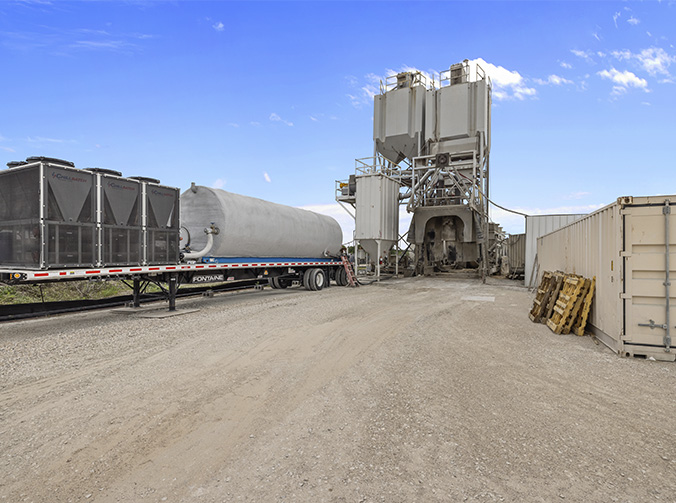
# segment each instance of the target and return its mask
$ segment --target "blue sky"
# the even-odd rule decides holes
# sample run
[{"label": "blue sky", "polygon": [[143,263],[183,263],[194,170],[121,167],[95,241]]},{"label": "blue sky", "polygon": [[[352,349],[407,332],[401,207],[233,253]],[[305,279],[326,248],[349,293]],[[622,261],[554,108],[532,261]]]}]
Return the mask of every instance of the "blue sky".
[{"label": "blue sky", "polygon": [[[463,59],[482,60],[494,84],[491,165],[491,195],[498,204],[530,213],[586,212],[611,202],[620,195],[675,194],[673,145],[676,131],[676,1],[619,2],[284,2],[40,1],[0,1],[0,155],[3,162],[42,154],[74,161],[78,167],[108,167],[129,176],[147,175],[184,190],[193,182],[290,205],[307,207],[337,216],[346,229],[350,219],[334,202],[334,182],[354,172],[354,159],[372,155],[372,95],[382,77],[409,67],[436,73]],[[493,217],[511,232],[523,231],[523,219],[495,212]]]}]

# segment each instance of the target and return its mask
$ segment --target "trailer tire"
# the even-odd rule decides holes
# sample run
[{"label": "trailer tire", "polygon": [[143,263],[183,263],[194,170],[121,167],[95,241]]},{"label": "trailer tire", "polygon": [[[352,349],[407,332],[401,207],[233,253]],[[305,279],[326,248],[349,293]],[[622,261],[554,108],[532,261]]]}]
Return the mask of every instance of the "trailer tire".
[{"label": "trailer tire", "polygon": [[347,286],[348,282],[347,274],[344,268],[340,267],[342,268],[337,269],[336,274],[336,284],[339,286]]},{"label": "trailer tire", "polygon": [[311,279],[313,290],[317,291],[321,290],[325,287],[326,283],[326,275],[322,269],[316,268],[313,272]]},{"label": "trailer tire", "polygon": [[302,279],[302,283],[303,287],[307,290],[312,290],[310,280],[310,274],[313,269],[306,269],[303,274]]},{"label": "trailer tire", "polygon": [[283,289],[288,287],[288,283],[280,278],[281,277],[270,277],[272,278],[268,278],[268,282],[272,289]]},{"label": "trailer tire", "polygon": [[338,267],[335,271],[334,278],[337,286],[341,286],[342,284],[342,280],[341,269],[339,268]]},{"label": "trailer tire", "polygon": [[313,268],[306,271],[303,277],[303,282],[306,289],[313,291],[318,291],[323,289],[326,281],[326,277],[324,273],[321,269],[317,268]]}]

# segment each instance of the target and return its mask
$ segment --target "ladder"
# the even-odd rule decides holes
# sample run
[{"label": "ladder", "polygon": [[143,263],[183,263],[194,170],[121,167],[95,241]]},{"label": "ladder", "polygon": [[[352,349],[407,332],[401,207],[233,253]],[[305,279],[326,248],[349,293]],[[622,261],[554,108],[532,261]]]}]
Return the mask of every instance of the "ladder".
[{"label": "ladder", "polygon": [[346,273],[349,286],[360,286],[356,279],[352,266],[348,259],[345,255],[341,256],[342,263]]}]

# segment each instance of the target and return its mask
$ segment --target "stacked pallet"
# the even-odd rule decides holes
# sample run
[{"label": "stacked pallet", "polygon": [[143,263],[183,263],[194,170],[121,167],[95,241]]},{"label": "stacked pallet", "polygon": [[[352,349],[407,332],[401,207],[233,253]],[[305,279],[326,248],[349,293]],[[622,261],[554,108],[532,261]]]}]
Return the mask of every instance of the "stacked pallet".
[{"label": "stacked pallet", "polygon": [[529,317],[532,321],[546,324],[555,334],[567,334],[572,332],[579,336],[583,336],[587,322],[595,288],[595,276],[591,280],[575,274],[566,274],[558,271],[556,272],[545,272],[537,292]]}]

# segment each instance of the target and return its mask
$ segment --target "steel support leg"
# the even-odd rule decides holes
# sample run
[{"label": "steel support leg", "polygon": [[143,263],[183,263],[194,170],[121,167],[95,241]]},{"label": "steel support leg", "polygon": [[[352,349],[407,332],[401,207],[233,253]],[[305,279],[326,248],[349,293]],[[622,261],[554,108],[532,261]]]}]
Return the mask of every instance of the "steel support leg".
[{"label": "steel support leg", "polygon": [[666,272],[664,285],[665,287],[666,313],[666,317],[665,321],[666,331],[664,338],[665,352],[671,352],[670,311],[670,240],[670,218],[671,211],[670,200],[665,200],[665,206],[663,209],[663,213],[665,216],[665,270]]},{"label": "steel support leg", "polygon": [[170,312],[176,310],[176,302],[177,282],[177,278],[175,274],[171,274],[167,280],[168,284],[169,308]]},{"label": "steel support leg", "polygon": [[133,280],[133,307],[136,308],[140,307],[141,287],[141,281],[139,277],[134,277]]}]

